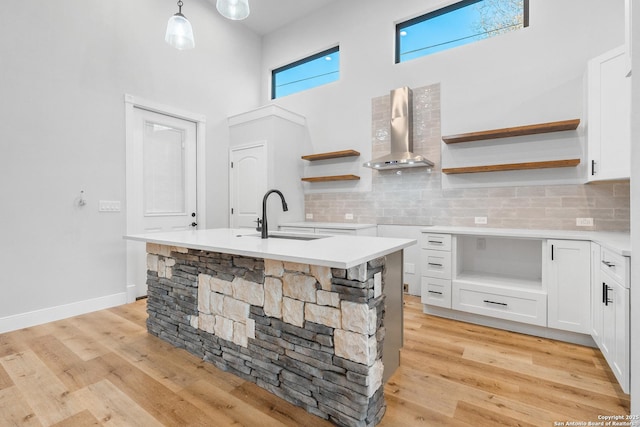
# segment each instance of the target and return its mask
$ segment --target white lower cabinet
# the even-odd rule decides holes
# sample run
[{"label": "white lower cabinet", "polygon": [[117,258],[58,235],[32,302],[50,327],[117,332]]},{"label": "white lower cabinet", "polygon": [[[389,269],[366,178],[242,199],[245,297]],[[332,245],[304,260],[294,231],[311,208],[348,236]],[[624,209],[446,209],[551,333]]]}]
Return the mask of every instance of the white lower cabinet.
[{"label": "white lower cabinet", "polygon": [[614,262],[610,253],[605,249],[594,243],[592,249],[593,260],[597,267],[592,278],[592,318],[591,335],[600,349],[625,393],[629,392],[630,373],[629,368],[630,345],[629,338],[630,319],[629,286],[629,276],[620,275],[619,271],[628,271],[629,258],[621,257]]},{"label": "white lower cabinet", "polygon": [[451,308],[451,279],[443,279],[423,276],[421,279],[421,303],[447,308]]},{"label": "white lower cabinet", "polygon": [[452,305],[454,309],[487,316],[542,326],[546,326],[547,300],[545,292],[487,285],[469,282],[455,281],[453,285],[452,300]]},{"label": "white lower cabinet", "polygon": [[315,225],[312,223],[305,224],[297,223],[301,225],[295,225],[287,224],[278,226],[278,231],[285,232],[298,233],[317,234],[334,236],[345,235],[369,236],[373,237],[377,236],[377,225],[364,225],[351,226],[348,224],[330,224],[322,223],[322,226]]},{"label": "white lower cabinet", "polygon": [[[422,284],[421,299],[425,312],[528,333],[587,343],[589,334],[601,350],[624,392],[629,393],[629,345],[630,311],[629,301],[630,259],[590,241],[465,234],[441,234],[431,231],[423,233],[421,240]],[[504,324],[492,319],[504,319]]]},{"label": "white lower cabinet", "polygon": [[424,304],[446,308],[451,308],[452,300],[451,287],[452,267],[452,236],[447,234],[427,233],[423,233],[421,240],[420,258],[421,266],[421,302]]},{"label": "white lower cabinet", "polygon": [[560,240],[548,240],[547,245],[548,315],[548,327],[579,333],[589,334],[591,327],[591,270],[591,249],[590,242],[584,241]]}]

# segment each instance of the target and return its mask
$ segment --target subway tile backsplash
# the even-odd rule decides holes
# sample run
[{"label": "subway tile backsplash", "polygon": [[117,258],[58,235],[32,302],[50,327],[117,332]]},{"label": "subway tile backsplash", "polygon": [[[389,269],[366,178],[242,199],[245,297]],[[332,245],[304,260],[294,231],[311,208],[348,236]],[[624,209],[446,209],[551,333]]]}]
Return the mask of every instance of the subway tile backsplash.
[{"label": "subway tile backsplash", "polygon": [[[373,171],[372,192],[342,193],[314,193],[305,195],[305,211],[312,214],[315,222],[345,222],[345,213],[353,213],[354,220],[348,222],[409,225],[432,225],[475,226],[474,217],[487,217],[486,227],[540,229],[626,231],[630,230],[630,185],[628,181],[573,185],[523,186],[511,187],[455,189],[442,189],[441,182],[442,178],[440,156],[440,86],[436,84],[413,89],[414,107],[414,151],[435,162],[432,172],[428,173],[422,168],[397,171]],[[388,95],[372,99],[372,158],[389,153],[389,140],[390,100]],[[576,227],[576,218],[594,218],[594,227]]]}]

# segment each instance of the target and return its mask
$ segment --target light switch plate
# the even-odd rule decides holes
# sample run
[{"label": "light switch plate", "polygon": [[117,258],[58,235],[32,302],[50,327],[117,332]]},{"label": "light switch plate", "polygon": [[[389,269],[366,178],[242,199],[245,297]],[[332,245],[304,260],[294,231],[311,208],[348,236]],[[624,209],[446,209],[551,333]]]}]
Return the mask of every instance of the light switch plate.
[{"label": "light switch plate", "polygon": [[411,274],[415,274],[415,265],[416,264],[407,262],[407,263],[404,264],[404,273]]},{"label": "light switch plate", "polygon": [[121,210],[121,202],[119,201],[112,201],[100,200],[99,203],[99,212],[120,212]]},{"label": "light switch plate", "polygon": [[382,295],[382,274],[383,273],[379,272],[374,274],[374,298],[376,298]]}]

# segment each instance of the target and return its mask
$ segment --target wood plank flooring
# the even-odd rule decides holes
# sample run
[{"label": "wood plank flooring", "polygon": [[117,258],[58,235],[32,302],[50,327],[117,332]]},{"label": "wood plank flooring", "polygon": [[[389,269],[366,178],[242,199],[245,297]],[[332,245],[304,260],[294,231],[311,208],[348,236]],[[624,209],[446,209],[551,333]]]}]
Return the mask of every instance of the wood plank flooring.
[{"label": "wood plank flooring", "polygon": [[[132,304],[0,335],[0,426],[224,426],[328,426],[332,425],[266,392],[253,384],[218,370],[213,366],[146,333],[146,303],[142,300]],[[555,422],[598,420],[598,415],[621,415],[629,413],[629,396],[622,393],[599,350],[423,315],[418,297],[405,297],[405,343],[401,358],[401,366],[384,388],[388,409],[380,426],[553,426]]]}]

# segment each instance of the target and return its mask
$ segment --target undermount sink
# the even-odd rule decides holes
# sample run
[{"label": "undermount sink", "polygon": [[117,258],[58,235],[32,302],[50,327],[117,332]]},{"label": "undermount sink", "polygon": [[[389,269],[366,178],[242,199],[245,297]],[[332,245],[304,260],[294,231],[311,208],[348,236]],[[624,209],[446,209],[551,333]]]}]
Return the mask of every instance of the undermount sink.
[{"label": "undermount sink", "polygon": [[[308,234],[310,235],[298,234],[282,234],[268,234],[268,238],[284,239],[293,240],[308,241],[320,239],[325,238],[330,236],[318,235],[314,235]],[[238,235],[236,237],[261,237],[261,234],[257,233],[258,234]]]}]

